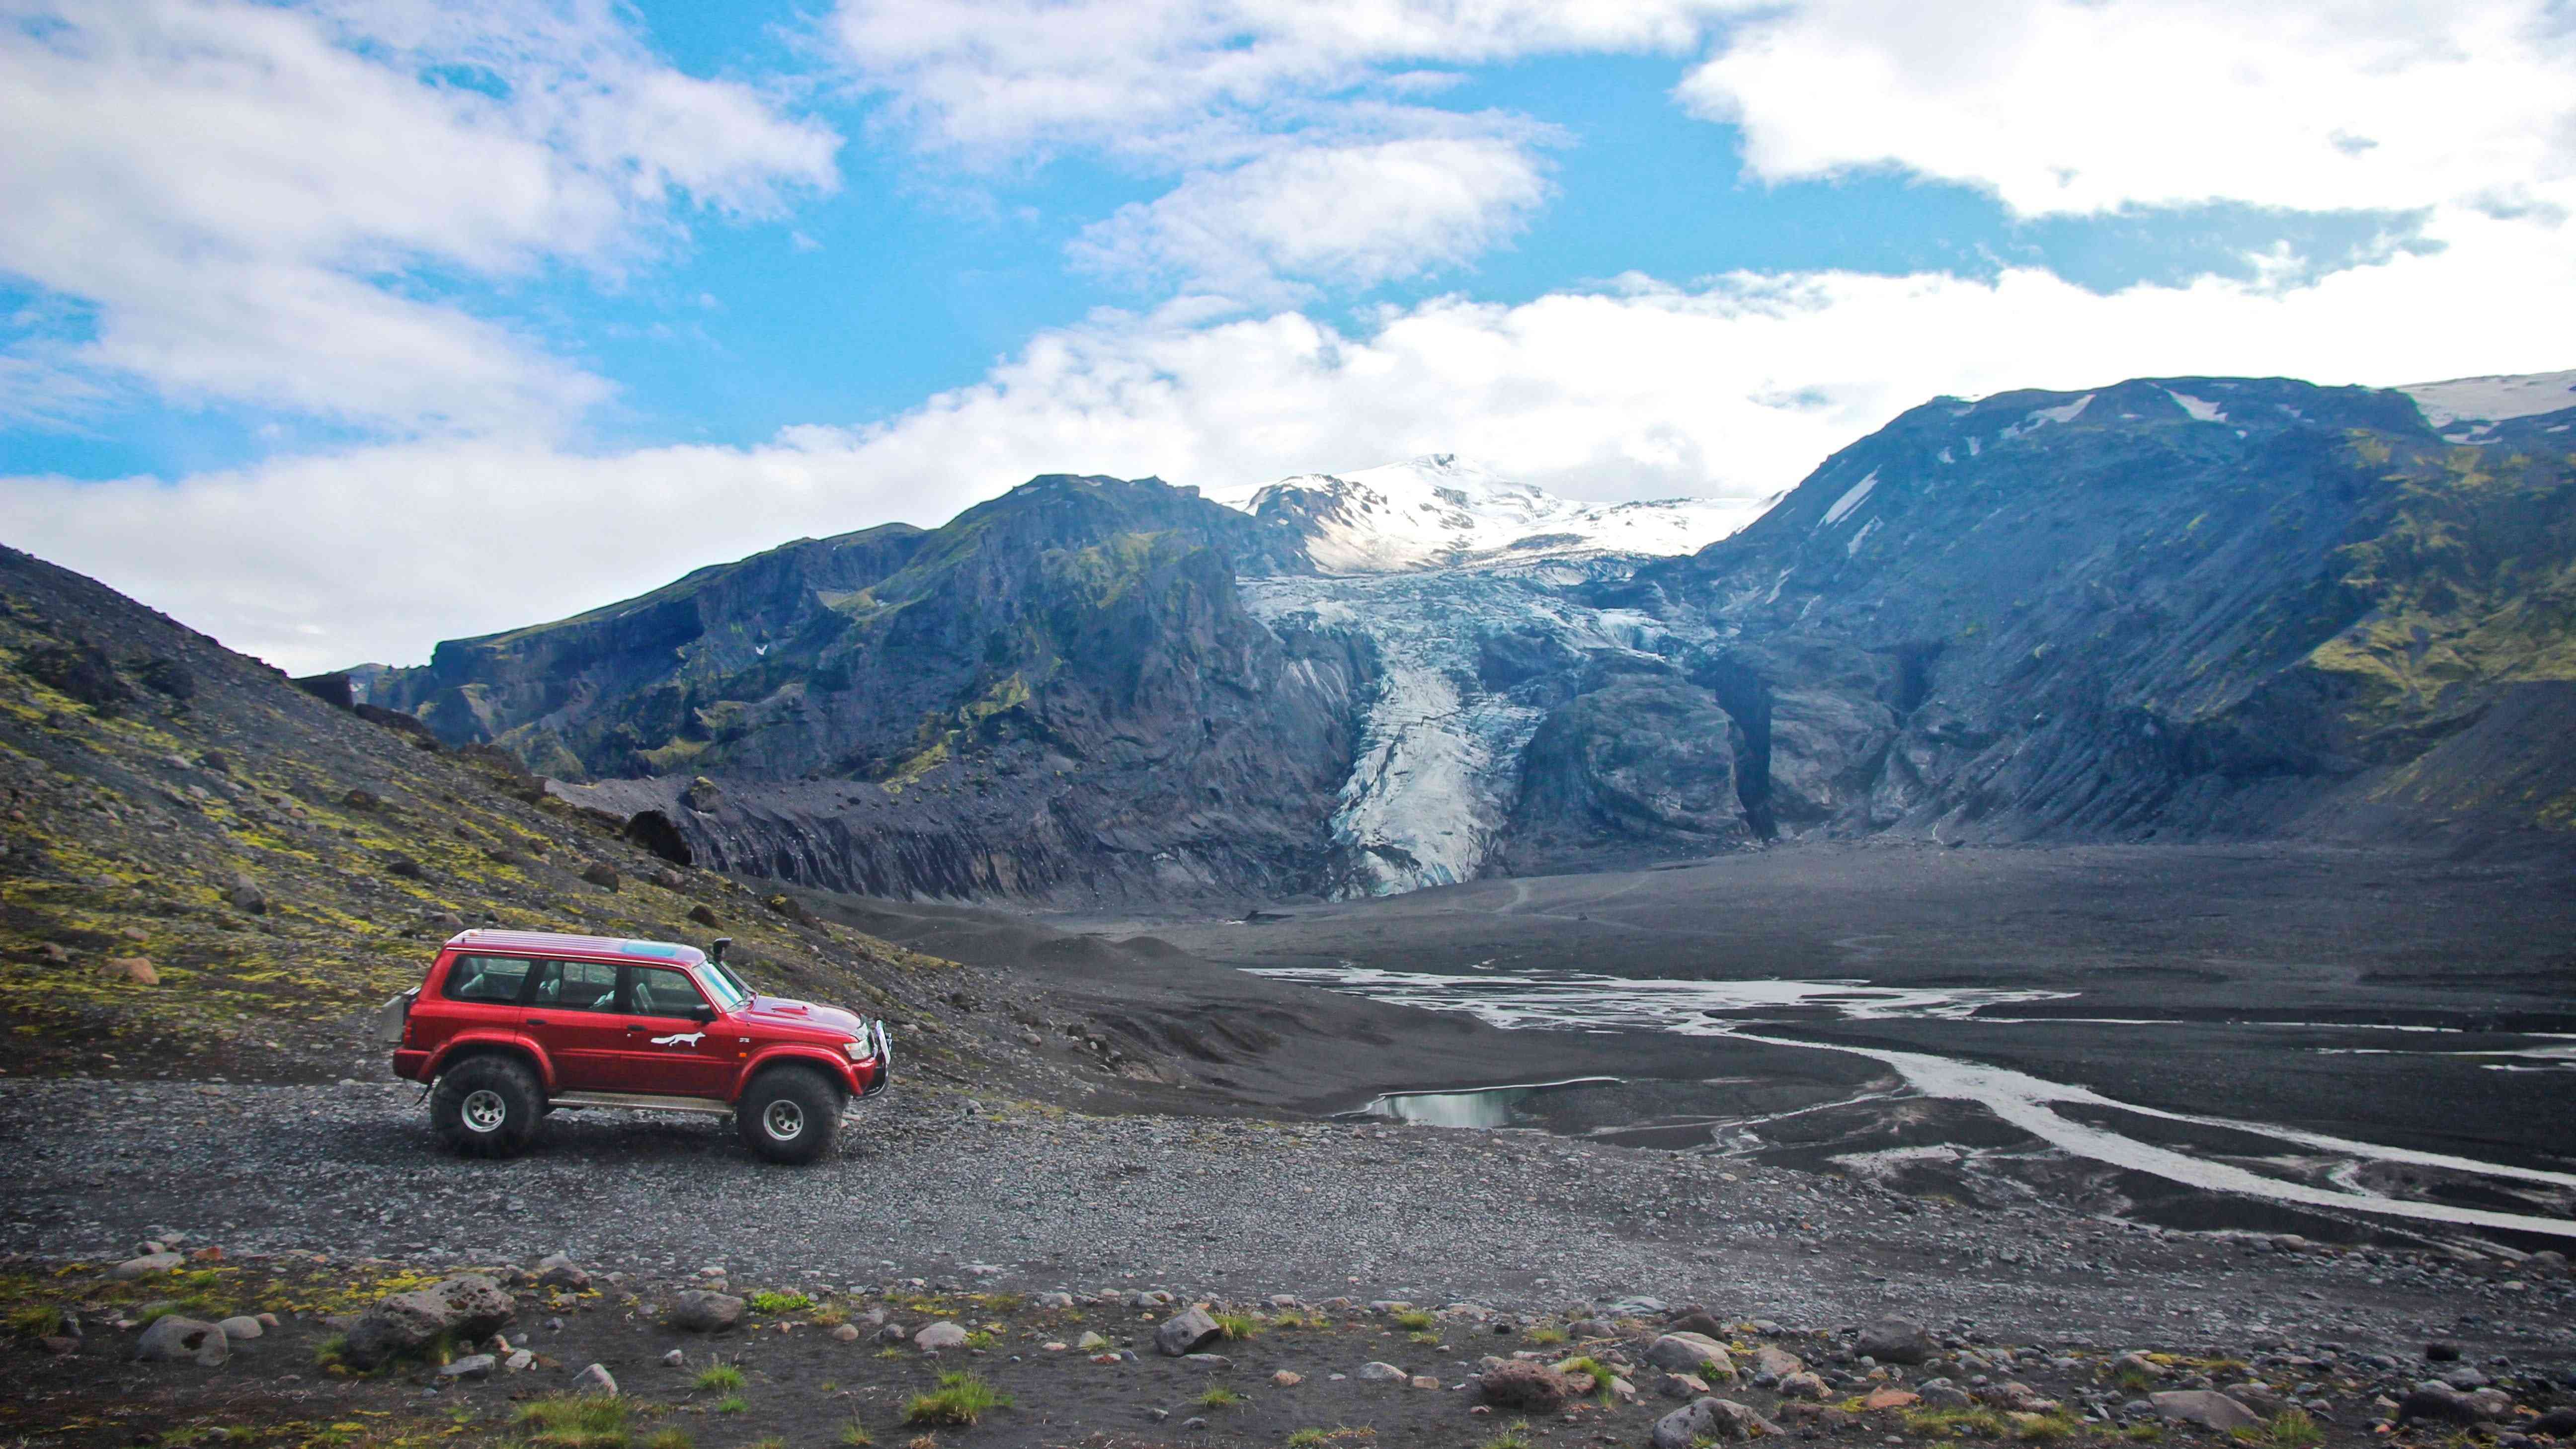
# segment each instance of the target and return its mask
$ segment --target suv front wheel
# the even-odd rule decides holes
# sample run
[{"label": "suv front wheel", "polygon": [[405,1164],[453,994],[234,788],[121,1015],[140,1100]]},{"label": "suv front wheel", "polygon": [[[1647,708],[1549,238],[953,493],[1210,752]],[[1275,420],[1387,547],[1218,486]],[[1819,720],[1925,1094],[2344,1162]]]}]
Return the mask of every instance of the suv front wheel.
[{"label": "suv front wheel", "polygon": [[832,1147],[843,1106],[842,1094],[813,1069],[781,1066],[762,1073],[737,1103],[737,1130],[749,1148],[773,1162],[806,1165],[824,1156]]},{"label": "suv front wheel", "polygon": [[503,1056],[477,1056],[457,1064],[441,1075],[431,1097],[431,1123],[442,1144],[461,1155],[483,1157],[509,1156],[527,1145],[547,1107],[538,1079],[527,1066]]}]

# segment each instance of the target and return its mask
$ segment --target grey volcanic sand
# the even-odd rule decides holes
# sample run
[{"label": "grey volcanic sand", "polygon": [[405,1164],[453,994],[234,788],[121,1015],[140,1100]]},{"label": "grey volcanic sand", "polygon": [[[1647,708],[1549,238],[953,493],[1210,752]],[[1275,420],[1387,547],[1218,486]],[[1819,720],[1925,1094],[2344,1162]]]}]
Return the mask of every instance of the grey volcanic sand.
[{"label": "grey volcanic sand", "polygon": [[[1250,921],[1055,920],[1127,964],[1053,977],[1097,994],[1221,992],[1190,959],[1257,968],[1354,966],[1457,975],[1566,971],[1642,978],[1854,980],[1881,987],[2063,991],[2073,999],[1989,1007],[1977,1018],[1849,1019],[1822,1009],[1752,1012],[1764,1036],[1927,1053],[2015,1069],[2145,1108],[2250,1121],[2489,1162],[2565,1170],[2576,1148],[2576,1073],[2546,1059],[2468,1054],[2565,1048],[2539,1033],[2576,1030],[2576,873],[2561,854],[2476,862],[2398,850],[2270,845],[1957,849],[1872,844],[1781,847],[1648,871],[1480,882],[1375,901],[1269,906]],[[1693,1105],[1705,1117],[1749,1116],[1825,1100],[1828,1089],[1890,1086],[1879,1063],[1841,1053],[1619,1033],[1517,1031],[1504,1043],[1376,1017],[1365,1052],[1313,1051],[1298,1090],[1271,1099],[1305,1108],[1358,1106],[1377,1091],[1613,1075],[1644,1079],[1726,1079]],[[1899,1147],[1983,1137],[1955,1111],[1892,1136],[1872,1126],[1806,1155],[1809,1166],[1859,1143]],[[2133,1136],[2200,1137],[2203,1152],[2232,1150],[2222,1133],[2121,1123]],[[914,943],[980,960],[964,924]],[[2457,1184],[2432,1195],[2461,1205],[2533,1210]],[[1597,1102],[1550,1126],[1599,1134],[1605,1108]],[[2279,1226],[2279,1212],[2238,1203],[2245,1226]],[[2151,1215],[2202,1226],[2207,1203]]]}]

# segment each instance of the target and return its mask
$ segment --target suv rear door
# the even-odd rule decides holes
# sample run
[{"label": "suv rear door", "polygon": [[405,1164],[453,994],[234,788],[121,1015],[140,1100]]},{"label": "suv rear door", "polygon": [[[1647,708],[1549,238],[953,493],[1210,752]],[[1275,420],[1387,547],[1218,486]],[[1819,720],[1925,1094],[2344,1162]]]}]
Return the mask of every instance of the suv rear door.
[{"label": "suv rear door", "polygon": [[625,1090],[616,1084],[625,1035],[623,1018],[617,1013],[619,966],[606,962],[547,960],[539,962],[524,1000],[524,1029],[548,1054],[554,1065],[557,1092]]},{"label": "suv rear door", "polygon": [[438,978],[434,999],[410,1013],[411,1047],[434,1056],[457,1034],[470,1031],[493,1031],[515,1036],[521,1031],[521,1002],[534,961],[528,958],[477,953],[459,953],[449,957],[444,974]]},{"label": "suv rear door", "polygon": [[685,972],[669,968],[633,965],[624,967],[624,1039],[617,1071],[621,1091],[727,1099],[739,1056],[735,1035],[717,1029],[723,1024],[705,1019],[714,1010]]}]

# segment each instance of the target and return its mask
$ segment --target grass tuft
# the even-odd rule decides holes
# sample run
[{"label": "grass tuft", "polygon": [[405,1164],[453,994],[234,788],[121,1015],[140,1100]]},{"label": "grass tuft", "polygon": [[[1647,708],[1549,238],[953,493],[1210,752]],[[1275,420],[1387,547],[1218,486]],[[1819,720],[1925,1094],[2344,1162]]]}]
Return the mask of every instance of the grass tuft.
[{"label": "grass tuft", "polygon": [[854,1418],[844,1424],[839,1435],[839,1442],[850,1449],[871,1449],[875,1442],[873,1437],[862,1422]]},{"label": "grass tuft", "polygon": [[1416,1332],[1426,1331],[1432,1328],[1437,1320],[1431,1313],[1418,1310],[1397,1311],[1393,1316],[1393,1320],[1398,1326]]},{"label": "grass tuft", "polygon": [[1516,1420],[1487,1439],[1480,1449],[1535,1449],[1528,1423],[1524,1420]]},{"label": "grass tuft", "polygon": [[740,1413],[746,1411],[749,1406],[747,1400],[739,1394],[734,1394],[716,1402],[712,1407],[715,1413]]},{"label": "grass tuft", "polygon": [[747,1298],[747,1305],[752,1312],[769,1316],[798,1312],[814,1306],[813,1300],[801,1292],[756,1291]]},{"label": "grass tuft", "polygon": [[644,1449],[693,1449],[691,1437],[683,1430],[673,1427],[659,1430],[644,1441]]},{"label": "grass tuft", "polygon": [[1905,1414],[1903,1421],[1907,1430],[1915,1436],[1938,1439],[1952,1439],[1966,1437],[1990,1439],[2003,1437],[2007,1427],[1999,1416],[1985,1408],[1913,1411]]},{"label": "grass tuft", "polygon": [[936,1391],[915,1396],[907,1406],[906,1419],[911,1424],[970,1426],[977,1424],[985,1412],[1013,1404],[1012,1398],[996,1390],[979,1376],[967,1371],[941,1373]]},{"label": "grass tuft", "polygon": [[1256,1338],[1261,1331],[1260,1320],[1245,1314],[1216,1314],[1211,1316],[1226,1340],[1240,1342]]},{"label": "grass tuft", "polygon": [[564,1396],[533,1401],[522,1406],[517,1417],[518,1426],[529,1431],[526,1443],[533,1449],[627,1449],[631,1435],[628,1406],[621,1400],[602,1396]]},{"label": "grass tuft", "polygon": [[717,1363],[703,1370],[695,1381],[695,1389],[706,1392],[733,1392],[746,1387],[746,1377],[737,1365],[729,1363]]},{"label": "grass tuft", "polygon": [[1244,1396],[1227,1386],[1217,1385],[1206,1390],[1196,1401],[1201,1408],[1218,1409],[1236,1406],[1246,1401]]},{"label": "grass tuft", "polygon": [[1522,1336],[1531,1344],[1544,1346],[1566,1343],[1569,1337],[1565,1329],[1555,1324],[1532,1325]]}]

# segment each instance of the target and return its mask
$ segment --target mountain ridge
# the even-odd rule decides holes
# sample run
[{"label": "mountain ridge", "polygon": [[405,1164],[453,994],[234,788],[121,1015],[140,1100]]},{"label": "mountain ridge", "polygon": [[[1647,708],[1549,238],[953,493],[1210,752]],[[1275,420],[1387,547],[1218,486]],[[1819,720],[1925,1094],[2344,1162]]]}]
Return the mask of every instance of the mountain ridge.
[{"label": "mountain ridge", "polygon": [[[2481,838],[2568,825],[2547,694],[2571,680],[2563,409],[2556,375],[2369,390],[2250,378],[2142,378],[2080,392],[2023,390],[1922,404],[1841,450],[1742,529],[1669,505],[1574,505],[1452,455],[1207,495],[1155,481],[1045,476],[934,530],[884,529],[789,545],[574,619],[445,646],[427,671],[386,671],[376,688],[452,740],[492,738],[604,809],[667,811],[694,846],[734,870],[883,895],[998,895],[1062,904],[1380,894],[1507,873],[1628,865],[1812,834],[2000,840],[2458,829]],[[1667,542],[1699,526],[1722,537],[1659,557],[1617,549],[1623,508]]]}]

